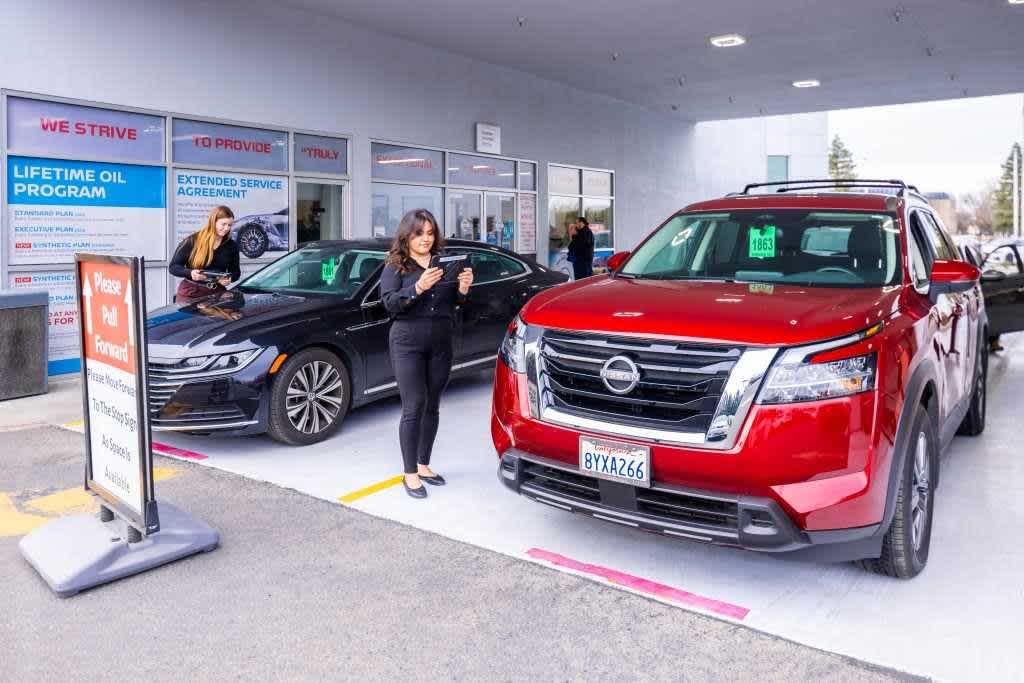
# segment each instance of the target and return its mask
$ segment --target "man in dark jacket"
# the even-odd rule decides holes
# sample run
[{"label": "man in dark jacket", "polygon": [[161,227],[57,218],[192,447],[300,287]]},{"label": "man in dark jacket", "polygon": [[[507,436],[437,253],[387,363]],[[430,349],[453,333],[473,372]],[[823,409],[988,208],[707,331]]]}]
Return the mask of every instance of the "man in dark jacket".
[{"label": "man in dark jacket", "polygon": [[572,233],[568,249],[568,260],[573,264],[574,279],[578,280],[593,275],[594,237],[589,227],[589,221],[580,215],[577,219],[575,229]]}]

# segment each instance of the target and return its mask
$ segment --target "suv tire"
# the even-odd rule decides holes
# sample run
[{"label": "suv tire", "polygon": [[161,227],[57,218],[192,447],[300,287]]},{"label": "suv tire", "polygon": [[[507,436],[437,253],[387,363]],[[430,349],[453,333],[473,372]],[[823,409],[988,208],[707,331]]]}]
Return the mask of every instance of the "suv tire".
[{"label": "suv tire", "polygon": [[269,245],[269,238],[267,234],[259,224],[251,223],[242,227],[237,233],[237,241],[240,251],[249,258],[257,258],[263,255],[266,251]]},{"label": "suv tire", "polygon": [[883,539],[881,555],[878,559],[861,560],[861,566],[870,571],[895,578],[910,579],[920,573],[927,563],[929,552],[934,503],[934,493],[933,482],[937,481],[938,450],[935,429],[932,419],[923,406],[918,406],[914,414],[911,433],[903,460],[893,520]]},{"label": "suv tire", "polygon": [[275,440],[290,445],[307,445],[323,441],[336,431],[346,416],[351,400],[351,382],[346,365],[337,355],[325,349],[314,348],[304,350],[288,358],[277,375],[270,393],[270,402],[268,414],[268,434]]},{"label": "suv tire", "polygon": [[986,422],[987,396],[987,383],[988,355],[987,350],[982,347],[979,350],[976,364],[974,385],[969,410],[958,430],[958,434],[972,436],[980,435],[984,431]]}]

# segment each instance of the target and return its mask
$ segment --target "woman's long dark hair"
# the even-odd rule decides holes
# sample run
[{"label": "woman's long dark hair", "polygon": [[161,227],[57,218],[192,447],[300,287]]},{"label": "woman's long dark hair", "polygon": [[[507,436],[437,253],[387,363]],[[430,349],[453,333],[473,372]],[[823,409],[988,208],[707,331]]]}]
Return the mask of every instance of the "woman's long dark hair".
[{"label": "woman's long dark hair", "polygon": [[415,209],[405,214],[399,224],[397,232],[387,257],[386,264],[393,267],[401,274],[406,274],[412,267],[414,262],[410,254],[409,240],[421,234],[427,221],[433,226],[434,234],[434,240],[430,254],[437,254],[445,247],[440,226],[431,212],[425,209]]}]

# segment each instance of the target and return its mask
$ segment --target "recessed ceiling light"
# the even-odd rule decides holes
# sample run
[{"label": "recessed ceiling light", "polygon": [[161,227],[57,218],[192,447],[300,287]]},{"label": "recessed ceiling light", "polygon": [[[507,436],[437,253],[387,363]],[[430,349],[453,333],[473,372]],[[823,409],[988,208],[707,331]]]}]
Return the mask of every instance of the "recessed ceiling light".
[{"label": "recessed ceiling light", "polygon": [[746,40],[742,35],[736,34],[726,34],[722,35],[714,36],[709,39],[711,44],[716,47],[733,47],[745,44]]},{"label": "recessed ceiling light", "polygon": [[1024,0],[1008,0],[1008,3],[1012,5],[1017,5],[1024,4]]},{"label": "recessed ceiling light", "polygon": [[811,88],[818,87],[821,85],[820,81],[812,79],[806,80],[799,80],[792,83],[793,87],[798,88]]}]

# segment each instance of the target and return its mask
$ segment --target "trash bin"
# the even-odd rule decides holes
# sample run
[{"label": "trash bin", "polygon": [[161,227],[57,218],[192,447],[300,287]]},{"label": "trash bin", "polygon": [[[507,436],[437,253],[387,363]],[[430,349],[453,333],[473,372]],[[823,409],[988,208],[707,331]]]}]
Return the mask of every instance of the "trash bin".
[{"label": "trash bin", "polygon": [[48,293],[44,291],[25,292],[6,290],[0,290],[0,400],[47,393],[48,319]]}]

